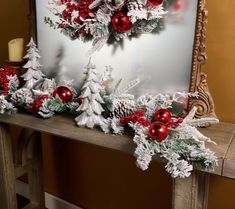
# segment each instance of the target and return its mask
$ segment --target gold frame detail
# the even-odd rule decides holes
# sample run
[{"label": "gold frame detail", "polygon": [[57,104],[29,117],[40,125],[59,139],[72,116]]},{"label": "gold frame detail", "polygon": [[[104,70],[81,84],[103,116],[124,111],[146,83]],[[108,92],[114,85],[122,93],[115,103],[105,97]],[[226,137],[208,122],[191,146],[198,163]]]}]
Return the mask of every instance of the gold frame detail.
[{"label": "gold frame detail", "polygon": [[215,105],[209,90],[206,78],[207,78],[206,74],[202,72],[201,68],[202,68],[203,63],[204,65],[207,59],[205,42],[206,40],[206,28],[208,12],[206,9],[206,0],[198,0],[198,4],[197,21],[196,25],[195,38],[193,54],[192,68],[190,85],[189,92],[193,93],[194,92],[198,92],[198,98],[190,98],[188,106],[189,110],[194,106],[198,107],[197,108],[196,118],[209,117],[216,117],[215,110]]}]

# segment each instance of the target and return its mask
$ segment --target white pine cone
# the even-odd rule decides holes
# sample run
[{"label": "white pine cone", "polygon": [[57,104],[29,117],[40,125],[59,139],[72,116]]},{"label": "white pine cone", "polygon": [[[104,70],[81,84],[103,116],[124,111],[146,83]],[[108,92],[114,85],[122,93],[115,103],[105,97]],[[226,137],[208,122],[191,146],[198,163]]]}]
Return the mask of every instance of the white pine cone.
[{"label": "white pine cone", "polygon": [[13,104],[18,105],[25,104],[23,103],[29,104],[33,102],[33,98],[32,98],[33,96],[31,90],[30,90],[26,88],[22,88],[18,90],[12,94],[11,100]]},{"label": "white pine cone", "polygon": [[129,0],[127,4],[127,6],[129,11],[134,10],[142,10],[144,7],[144,3],[140,0]]},{"label": "white pine cone", "polygon": [[130,115],[134,114],[136,109],[135,104],[135,102],[131,100],[126,100],[122,99],[124,100],[114,100],[113,103],[113,108],[112,115],[117,118],[119,118]]}]

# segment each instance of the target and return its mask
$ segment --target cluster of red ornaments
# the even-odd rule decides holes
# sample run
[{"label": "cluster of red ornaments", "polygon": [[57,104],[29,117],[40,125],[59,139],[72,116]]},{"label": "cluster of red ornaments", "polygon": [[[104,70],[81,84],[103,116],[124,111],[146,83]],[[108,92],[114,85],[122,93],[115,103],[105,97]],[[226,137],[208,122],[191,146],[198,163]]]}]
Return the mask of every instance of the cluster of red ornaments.
[{"label": "cluster of red ornaments", "polygon": [[167,109],[160,109],[156,111],[154,115],[154,121],[156,121],[149,126],[149,131],[148,135],[154,140],[158,142],[162,142],[163,141],[167,138],[168,134],[168,128],[175,128],[180,125],[179,124],[183,122],[183,118],[179,118],[175,123],[170,113]]},{"label": "cluster of red ornaments", "polygon": [[179,124],[183,122],[183,118],[180,118],[176,121],[173,120],[170,112],[166,109],[160,109],[155,112],[154,117],[154,122],[152,123],[144,118],[145,113],[143,110],[139,110],[135,112],[135,114],[122,117],[120,120],[120,124],[126,125],[131,122],[135,123],[139,123],[145,127],[149,127],[149,131],[148,134],[151,139],[160,142],[164,141],[167,138],[168,134],[168,129],[171,128],[175,128],[179,126]]},{"label": "cluster of red ornaments", "polygon": [[9,91],[9,81],[8,76],[12,76],[16,75],[15,72],[14,68],[12,67],[4,67],[0,69],[0,95],[8,95]]}]

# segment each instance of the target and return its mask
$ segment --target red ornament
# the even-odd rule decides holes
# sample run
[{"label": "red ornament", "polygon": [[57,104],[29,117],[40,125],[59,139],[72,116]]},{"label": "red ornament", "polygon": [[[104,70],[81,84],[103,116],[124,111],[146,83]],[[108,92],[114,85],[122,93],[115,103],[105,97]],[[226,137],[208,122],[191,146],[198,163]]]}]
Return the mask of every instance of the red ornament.
[{"label": "red ornament", "polygon": [[158,142],[160,142],[164,141],[167,137],[168,133],[168,129],[166,125],[164,123],[160,122],[155,122],[151,124],[149,128],[149,132],[148,135],[154,140]]},{"label": "red ornament", "polygon": [[158,110],[157,110],[154,116],[155,121],[158,121],[166,124],[170,122],[171,120],[171,116],[170,112],[166,109],[160,109]]},{"label": "red ornament", "polygon": [[164,0],[147,0],[148,4],[152,7],[156,7],[163,3]]},{"label": "red ornament", "polygon": [[128,31],[131,28],[132,24],[129,17],[127,15],[125,11],[119,11],[115,13],[112,18],[112,26],[114,30],[120,33]]},{"label": "red ornament", "polygon": [[73,98],[73,94],[71,90],[68,87],[64,86],[60,86],[56,88],[53,93],[53,97],[58,97],[65,103],[71,102]]}]

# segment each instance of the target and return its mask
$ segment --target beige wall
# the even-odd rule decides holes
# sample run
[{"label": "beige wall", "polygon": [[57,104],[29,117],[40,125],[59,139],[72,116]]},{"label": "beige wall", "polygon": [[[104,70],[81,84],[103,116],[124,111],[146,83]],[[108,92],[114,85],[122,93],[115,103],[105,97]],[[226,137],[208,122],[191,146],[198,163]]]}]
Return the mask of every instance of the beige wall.
[{"label": "beige wall", "polygon": [[12,40],[12,39],[21,37],[25,38],[26,41],[28,41],[28,33],[29,35],[27,16],[28,12],[28,8],[27,6],[28,0],[12,0],[4,1],[6,0],[2,1],[1,0],[0,11],[0,65],[2,65],[3,61],[8,59],[8,41]]},{"label": "beige wall", "polygon": [[235,1],[231,0],[224,0],[223,2],[218,0],[207,0],[207,5],[209,12],[209,17],[207,37],[207,53],[209,58],[204,70],[208,75],[208,81],[212,95],[213,95],[216,106],[216,110],[217,114],[221,121],[235,122],[235,80],[235,24],[234,17]]},{"label": "beige wall", "polygon": [[[216,0],[207,0],[207,7],[209,11],[209,16],[207,38],[207,47],[208,61],[205,66],[204,70],[208,75],[208,83],[216,105],[216,112],[220,120],[235,123],[235,24],[234,17],[235,1],[231,0],[226,0],[222,1]],[[210,181],[209,205],[207,209],[235,209],[235,204],[234,194],[235,192],[235,180],[232,180],[213,176]]]},{"label": "beige wall", "polygon": [[[171,195],[171,179],[166,174],[163,168],[156,163],[153,163],[148,171],[143,172],[136,168],[134,157],[124,154],[62,139],[54,139],[49,136],[44,136],[43,146],[44,156],[44,171],[45,187],[46,191],[79,205],[89,209],[158,209],[170,209]],[[225,0],[222,2],[218,0],[208,0],[209,19],[207,39],[207,50],[209,59],[204,69],[208,76],[208,81],[216,106],[217,114],[222,121],[235,122],[235,86],[234,81],[235,73],[234,69],[235,63],[234,55],[235,47],[235,22],[233,17],[235,6],[235,1],[231,0]],[[0,42],[0,62],[7,58],[7,43],[10,39],[21,36],[28,38],[28,28],[26,19],[27,9],[26,0],[1,1],[0,12],[0,25],[1,29]],[[212,176],[210,183],[209,205],[207,209],[234,209],[235,201],[234,197],[235,189],[235,181],[214,176]]]}]

